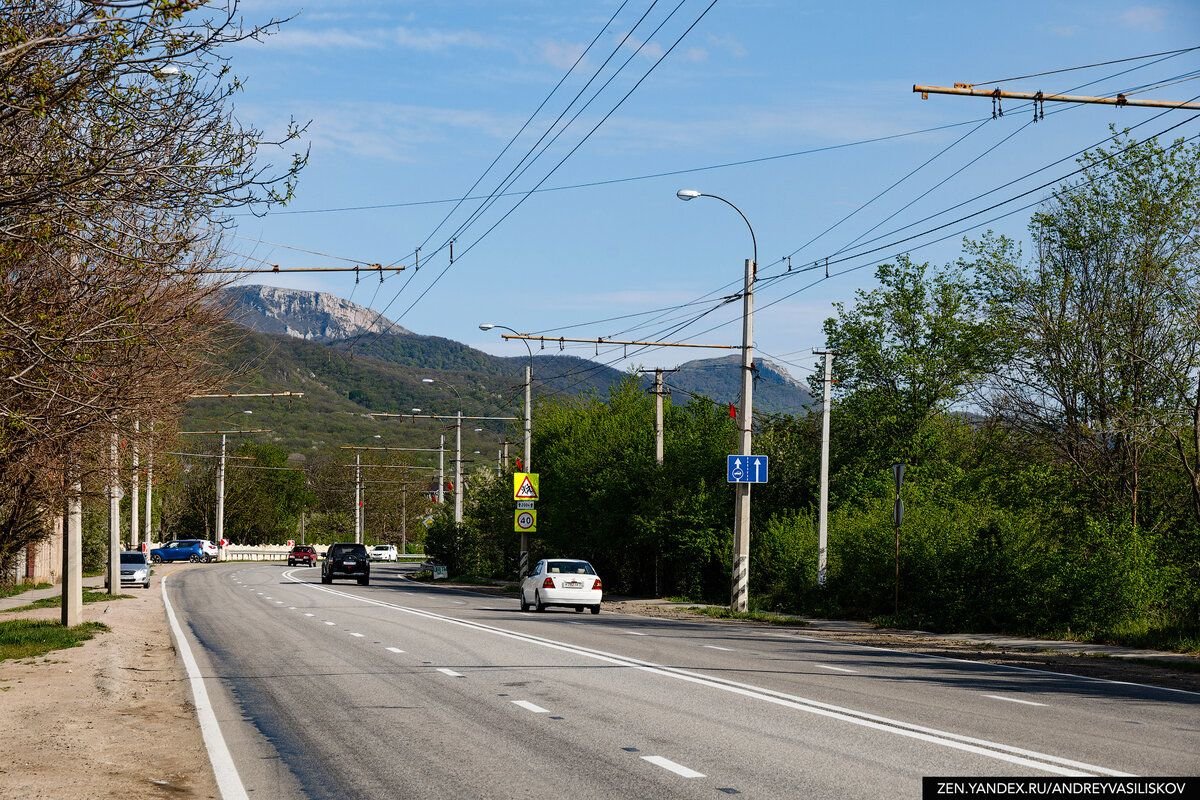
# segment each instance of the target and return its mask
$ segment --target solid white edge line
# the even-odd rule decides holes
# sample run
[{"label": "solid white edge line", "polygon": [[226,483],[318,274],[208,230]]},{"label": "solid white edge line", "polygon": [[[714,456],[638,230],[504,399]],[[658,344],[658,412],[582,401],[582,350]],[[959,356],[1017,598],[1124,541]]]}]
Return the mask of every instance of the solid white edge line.
[{"label": "solid white edge line", "polygon": [[520,700],[515,700],[510,703],[534,713],[549,713],[548,710],[528,701]]},{"label": "solid white edge line", "polygon": [[982,696],[992,699],[1021,704],[1042,707],[1047,707],[1047,704],[1043,703],[1030,701],[998,695],[989,694],[985,694]]},{"label": "solid white edge line", "polygon": [[836,719],[880,731],[1066,776],[1087,777],[1094,773],[1117,777],[1132,777],[1133,774],[996,742],[919,725],[742,683],[597,650],[557,642],[480,623],[455,618],[306,583],[284,572],[284,577],[310,589],[365,603],[466,627],[541,646],[721,690],[796,710]]},{"label": "solid white edge line", "polygon": [[198,666],[168,598],[166,588],[169,576],[164,576],[160,582],[161,593],[173,637],[187,673],[199,724],[221,797],[225,800],[248,800],[248,796],[220,729]]},{"label": "solid white edge line", "polygon": [[672,761],[661,756],[642,756],[641,759],[686,778],[704,778],[706,775]]},{"label": "solid white edge line", "polygon": [[725,652],[735,652],[733,649],[719,646],[711,645],[702,645],[703,648],[712,649]]}]

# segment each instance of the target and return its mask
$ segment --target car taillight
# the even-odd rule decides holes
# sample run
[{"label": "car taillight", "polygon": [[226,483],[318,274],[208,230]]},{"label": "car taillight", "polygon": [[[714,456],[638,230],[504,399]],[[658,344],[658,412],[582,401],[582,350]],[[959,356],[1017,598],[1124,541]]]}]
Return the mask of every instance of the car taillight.
[{"label": "car taillight", "polygon": [[541,588],[552,589],[556,588],[551,577],[546,577]]},{"label": "car taillight", "polygon": [[601,580],[597,578],[594,582],[592,590],[597,591],[602,590],[602,584]]}]

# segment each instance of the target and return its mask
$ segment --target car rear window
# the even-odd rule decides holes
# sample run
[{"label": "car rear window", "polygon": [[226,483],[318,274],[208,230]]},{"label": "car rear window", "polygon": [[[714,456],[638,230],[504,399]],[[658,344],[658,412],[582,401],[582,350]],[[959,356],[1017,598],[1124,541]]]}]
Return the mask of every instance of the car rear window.
[{"label": "car rear window", "polygon": [[138,553],[121,553],[120,558],[120,563],[125,564],[146,564],[146,556],[140,552]]},{"label": "car rear window", "polygon": [[364,545],[360,544],[336,544],[331,547],[330,554],[334,557],[343,557],[355,555],[365,555],[367,551]]},{"label": "car rear window", "polygon": [[596,574],[592,566],[587,561],[551,561],[547,563],[547,572],[552,573]]}]

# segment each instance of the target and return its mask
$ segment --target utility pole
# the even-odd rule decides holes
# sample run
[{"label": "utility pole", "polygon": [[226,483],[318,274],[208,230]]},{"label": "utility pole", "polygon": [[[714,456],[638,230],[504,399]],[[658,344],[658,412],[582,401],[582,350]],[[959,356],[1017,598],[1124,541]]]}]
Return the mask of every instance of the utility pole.
[{"label": "utility pole", "polygon": [[140,424],[139,420],[134,420],[131,453],[132,484],[131,489],[131,526],[130,549],[135,550],[139,549],[138,544],[140,533],[139,519],[140,503],[139,493],[140,485],[139,447]]},{"label": "utility pole", "polygon": [[221,433],[221,446],[217,486],[217,504],[215,526],[215,535],[219,548],[224,540],[224,506],[225,484],[226,454],[226,434]]},{"label": "utility pole", "polygon": [[153,484],[154,450],[153,434],[154,426],[152,421],[150,427],[150,444],[147,455],[146,491],[145,504],[144,535],[143,541],[148,545],[151,541],[152,533],[152,498]]},{"label": "utility pole", "polygon": [[903,483],[905,467],[905,463],[897,462],[892,465],[895,485],[894,517],[895,553],[894,611],[894,616],[898,616],[898,602],[900,571],[900,533],[904,510],[903,502],[901,498],[901,490]]},{"label": "utility pole", "polygon": [[[663,372],[676,372],[678,369],[665,370],[657,367],[654,371],[655,379],[653,393],[656,399],[655,404],[655,429],[656,451],[656,462],[660,467],[664,462],[664,417],[663,398],[666,393],[663,387]],[[650,370],[637,370],[643,375]]]},{"label": "utility pole", "polygon": [[355,507],[354,511],[355,531],[355,543],[362,543],[362,516],[361,512],[363,504],[362,493],[361,453],[356,451],[355,456]]},{"label": "utility pole", "polygon": [[440,433],[439,442],[439,446],[437,488],[436,496],[439,507],[444,503],[444,485],[445,481],[444,468],[445,440],[445,435]]},{"label": "utility pole", "polygon": [[107,574],[108,592],[113,595],[120,593],[120,480],[118,446],[118,433],[114,430],[111,435],[110,444],[109,512],[109,553]]},{"label": "utility pole", "polygon": [[61,624],[68,627],[76,626],[82,622],[82,496],[81,484],[76,467],[70,467],[64,517],[64,537],[63,546]]},{"label": "utility pole", "polygon": [[[530,349],[530,362],[525,369],[524,436],[523,471],[528,473],[533,471],[531,460],[532,428],[532,353]],[[528,574],[530,545],[528,532],[522,531],[520,535],[519,564],[519,579]]]},{"label": "utility pole", "polygon": [[406,554],[407,546],[406,524],[407,520],[406,500],[407,494],[407,488],[401,488],[402,502],[401,527],[402,542],[401,555]]},{"label": "utility pole", "polygon": [[462,414],[461,410],[457,413],[456,422],[456,449],[455,453],[454,520],[457,525],[461,525],[463,520],[463,497],[464,493],[462,483],[462,450],[461,442]]},{"label": "utility pole", "polygon": [[828,499],[829,489],[829,461],[832,373],[832,361],[835,351],[814,351],[816,355],[824,355],[823,404],[823,414],[820,477],[819,518],[818,566],[817,581],[819,587],[825,587],[827,578]]},{"label": "utility pole", "polygon": [[[752,455],[752,438],[753,350],[753,291],[756,268],[755,260],[747,259],[744,265],[743,317],[741,395],[739,425],[740,453],[746,457]],[[744,612],[748,610],[750,541],[751,483],[735,483],[735,519],[733,585],[731,595],[731,610]]]}]

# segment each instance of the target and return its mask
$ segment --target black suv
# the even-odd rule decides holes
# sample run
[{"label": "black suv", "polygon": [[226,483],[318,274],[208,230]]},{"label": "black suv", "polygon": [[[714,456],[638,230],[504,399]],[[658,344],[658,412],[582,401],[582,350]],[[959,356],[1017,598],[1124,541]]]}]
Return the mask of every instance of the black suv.
[{"label": "black suv", "polygon": [[331,583],[335,577],[352,577],[357,579],[359,585],[368,585],[370,576],[370,559],[365,545],[354,543],[335,543],[329,547],[322,565],[321,581],[325,584]]}]

